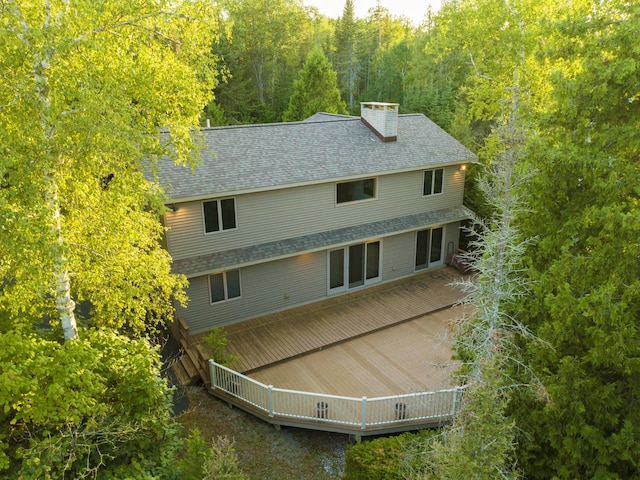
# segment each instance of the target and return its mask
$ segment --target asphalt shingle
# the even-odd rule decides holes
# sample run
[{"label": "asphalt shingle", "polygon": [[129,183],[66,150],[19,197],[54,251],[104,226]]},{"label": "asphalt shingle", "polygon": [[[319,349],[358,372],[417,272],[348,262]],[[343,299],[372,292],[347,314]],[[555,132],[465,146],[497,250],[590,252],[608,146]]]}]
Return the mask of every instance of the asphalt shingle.
[{"label": "asphalt shingle", "polygon": [[184,259],[175,261],[172,268],[175,272],[184,274],[189,277],[232,268],[242,265],[264,262],[274,258],[296,255],[307,252],[320,250],[347,243],[367,240],[373,238],[378,238],[401,232],[428,227],[432,225],[454,222],[473,217],[472,211],[463,206],[454,206],[449,208],[349,227],[272,242]]},{"label": "asphalt shingle", "polygon": [[202,153],[202,161],[192,173],[191,168],[176,166],[169,158],[159,161],[157,172],[160,183],[165,186],[170,197],[176,202],[209,197],[330,181],[342,178],[381,174],[475,160],[473,154],[424,115],[410,114],[398,116],[398,137],[396,142],[383,143],[356,117],[319,113],[302,122],[238,126],[203,129],[202,134],[206,148]]}]

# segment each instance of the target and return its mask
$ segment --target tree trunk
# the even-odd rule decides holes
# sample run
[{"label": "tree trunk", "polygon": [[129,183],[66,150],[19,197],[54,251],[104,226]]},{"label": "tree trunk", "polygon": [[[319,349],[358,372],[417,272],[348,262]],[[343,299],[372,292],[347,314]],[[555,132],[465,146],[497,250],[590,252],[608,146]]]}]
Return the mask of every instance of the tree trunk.
[{"label": "tree trunk", "polygon": [[75,303],[71,298],[70,280],[67,263],[64,253],[64,244],[58,192],[58,180],[55,169],[61,168],[64,162],[57,154],[52,151],[52,145],[54,141],[54,128],[50,120],[50,108],[51,104],[48,74],[46,74],[55,51],[48,51],[41,60],[37,54],[34,63],[34,75],[36,83],[37,98],[40,103],[40,126],[42,131],[43,147],[43,154],[45,190],[45,202],[52,218],[51,235],[51,249],[54,262],[54,274],[56,278],[56,304],[65,340],[78,339],[78,332],[74,313]]}]

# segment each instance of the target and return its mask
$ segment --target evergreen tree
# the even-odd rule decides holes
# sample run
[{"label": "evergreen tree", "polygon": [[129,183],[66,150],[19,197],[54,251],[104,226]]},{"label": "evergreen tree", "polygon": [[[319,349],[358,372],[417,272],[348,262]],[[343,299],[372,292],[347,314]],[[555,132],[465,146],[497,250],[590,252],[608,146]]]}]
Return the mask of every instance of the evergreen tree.
[{"label": "evergreen tree", "polygon": [[335,36],[335,63],[338,74],[338,82],[340,86],[340,90],[346,100],[350,111],[353,112],[358,98],[358,90],[359,64],[357,56],[358,28],[354,13],[353,0],[346,0],[342,17],[337,21]]},{"label": "evergreen tree", "polygon": [[614,0],[605,4],[583,0],[564,7],[550,23],[544,45],[537,58],[548,68],[549,95],[540,99],[547,107],[538,120],[539,134],[528,163],[535,173],[529,186],[534,210],[521,219],[523,230],[539,239],[527,252],[534,292],[515,311],[550,345],[545,348],[527,348],[529,360],[548,389],[552,401],[549,405],[524,395],[513,403],[514,417],[527,433],[522,438],[520,455],[529,478],[639,478],[640,459],[637,446],[640,441],[640,362],[640,189],[640,107],[637,33],[640,26],[640,8],[636,3]]},{"label": "evergreen tree", "polygon": [[295,121],[302,120],[318,112],[346,114],[346,106],[336,85],[336,72],[332,70],[330,63],[322,51],[318,47],[309,53],[303,69],[299,72],[299,77],[294,83],[294,91],[291,97],[289,105],[283,116],[283,121]]}]

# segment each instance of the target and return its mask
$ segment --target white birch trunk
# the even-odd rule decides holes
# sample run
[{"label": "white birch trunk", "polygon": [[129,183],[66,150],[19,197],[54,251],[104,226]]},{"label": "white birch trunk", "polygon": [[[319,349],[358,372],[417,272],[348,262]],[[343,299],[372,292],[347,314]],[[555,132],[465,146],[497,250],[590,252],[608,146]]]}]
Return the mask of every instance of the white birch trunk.
[{"label": "white birch trunk", "polygon": [[[47,73],[54,51],[47,51],[42,59],[38,53],[34,59],[34,75],[36,83],[37,98],[40,103],[40,125],[42,132],[44,145],[43,160],[45,167],[44,175],[45,185],[45,202],[52,217],[51,236],[52,249],[54,260],[54,270],[56,289],[56,306],[64,333],[65,340],[78,338],[77,326],[74,312],[76,303],[71,299],[71,287],[67,263],[64,253],[64,241],[58,193],[58,180],[55,171],[56,167],[61,167],[63,162],[60,158],[51,158],[56,154],[51,151],[51,146],[54,140],[54,128],[51,124],[49,116],[51,103],[48,77]],[[50,24],[50,7],[47,1],[46,8],[45,28]],[[53,168],[49,165],[49,161],[54,164]]]}]

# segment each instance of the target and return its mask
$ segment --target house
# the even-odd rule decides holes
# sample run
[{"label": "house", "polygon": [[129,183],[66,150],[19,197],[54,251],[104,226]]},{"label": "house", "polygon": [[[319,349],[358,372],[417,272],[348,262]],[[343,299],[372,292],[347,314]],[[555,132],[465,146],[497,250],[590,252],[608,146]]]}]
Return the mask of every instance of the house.
[{"label": "house", "polygon": [[444,265],[445,257],[458,247],[460,223],[472,214],[462,203],[466,164],[476,159],[473,154],[422,114],[398,114],[398,104],[363,102],[361,117],[319,113],[302,122],[209,128],[202,131],[206,147],[201,164],[193,172],[188,168],[176,166],[167,160],[159,162],[158,176],[172,198],[172,210],[165,215],[167,249],[174,259],[173,270],[189,277],[189,308],[177,307],[177,316],[186,320],[192,334],[238,322],[406,276]]}]

